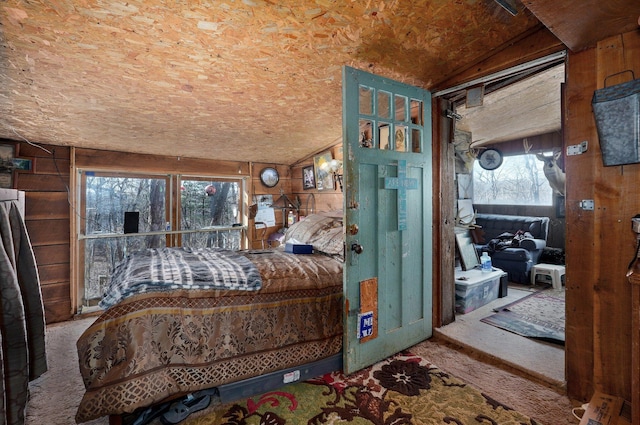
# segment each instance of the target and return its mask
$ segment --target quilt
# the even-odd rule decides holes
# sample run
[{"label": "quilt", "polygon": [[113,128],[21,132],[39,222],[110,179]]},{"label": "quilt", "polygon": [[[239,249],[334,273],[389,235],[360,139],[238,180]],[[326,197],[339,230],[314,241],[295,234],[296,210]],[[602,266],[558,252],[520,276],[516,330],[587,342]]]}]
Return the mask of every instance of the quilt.
[{"label": "quilt", "polygon": [[107,289],[100,303],[100,307],[106,309],[132,295],[157,291],[166,291],[184,289],[223,289],[245,291],[259,290],[262,283],[258,270],[250,260],[234,251],[215,248],[203,248],[195,249],[184,247],[180,248],[163,248],[142,250],[131,254],[121,263],[115,269]]}]

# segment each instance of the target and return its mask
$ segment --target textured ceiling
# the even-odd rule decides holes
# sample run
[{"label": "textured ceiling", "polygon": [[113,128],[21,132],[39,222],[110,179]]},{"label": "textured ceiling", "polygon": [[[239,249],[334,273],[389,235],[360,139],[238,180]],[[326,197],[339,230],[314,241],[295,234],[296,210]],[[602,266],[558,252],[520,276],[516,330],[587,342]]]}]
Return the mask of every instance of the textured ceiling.
[{"label": "textured ceiling", "polygon": [[[539,25],[538,19],[520,3],[520,13],[513,17],[492,0],[293,0],[278,2],[267,0],[174,1],[8,0],[0,1],[0,138],[120,151],[289,164],[341,141],[341,67],[347,65],[428,89],[476,63],[496,49]],[[543,0],[527,0],[528,7],[543,4],[535,12],[547,17],[556,3]],[[638,0],[610,0],[618,6],[622,2],[634,5]],[[567,0],[573,5],[584,5],[585,1]],[[565,11],[564,20],[574,11]],[[592,7],[598,0],[587,0]]]},{"label": "textured ceiling", "polygon": [[350,1],[346,0],[293,0],[281,2],[255,0],[197,1],[139,1],[117,2],[86,0],[29,1],[9,0],[1,2],[0,137],[57,144],[135,152],[270,162],[288,164],[341,140],[341,67],[345,64],[415,85],[427,87],[539,23],[528,12],[512,17],[491,0]]}]

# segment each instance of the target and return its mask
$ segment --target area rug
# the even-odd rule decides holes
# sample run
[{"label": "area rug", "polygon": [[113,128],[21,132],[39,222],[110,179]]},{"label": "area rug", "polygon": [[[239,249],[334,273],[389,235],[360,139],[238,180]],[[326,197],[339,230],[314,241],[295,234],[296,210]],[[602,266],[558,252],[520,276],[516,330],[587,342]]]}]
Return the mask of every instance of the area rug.
[{"label": "area rug", "polygon": [[364,424],[383,425],[426,424],[490,424],[537,425],[536,421],[486,396],[476,389],[440,370],[423,357],[404,352],[349,376],[337,372],[304,382],[287,385],[278,390],[234,403],[207,409],[198,417],[188,418],[183,424],[188,425],[218,425],[222,424],[245,425],[271,424],[275,425]]},{"label": "area rug", "polygon": [[520,335],[562,345],[565,343],[565,291],[548,289],[536,292],[512,303],[496,309],[496,313],[480,320],[483,322]]}]

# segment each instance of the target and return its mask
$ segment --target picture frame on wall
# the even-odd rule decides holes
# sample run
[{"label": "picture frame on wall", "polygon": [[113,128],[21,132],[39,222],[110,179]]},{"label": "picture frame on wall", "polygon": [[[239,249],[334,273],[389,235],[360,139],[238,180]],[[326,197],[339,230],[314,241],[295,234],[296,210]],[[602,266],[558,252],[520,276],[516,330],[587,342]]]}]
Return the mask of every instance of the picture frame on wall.
[{"label": "picture frame on wall", "polygon": [[331,152],[327,152],[325,153],[314,157],[314,165],[315,177],[316,189],[320,191],[334,189],[334,183],[332,174],[328,170],[328,166],[333,158]]},{"label": "picture frame on wall", "polygon": [[0,144],[0,188],[13,188],[13,175],[14,165],[13,163],[15,155],[15,146],[6,144]]},{"label": "picture frame on wall", "polygon": [[316,189],[316,183],[314,169],[314,165],[310,165],[302,168],[303,184],[303,189],[305,190]]}]

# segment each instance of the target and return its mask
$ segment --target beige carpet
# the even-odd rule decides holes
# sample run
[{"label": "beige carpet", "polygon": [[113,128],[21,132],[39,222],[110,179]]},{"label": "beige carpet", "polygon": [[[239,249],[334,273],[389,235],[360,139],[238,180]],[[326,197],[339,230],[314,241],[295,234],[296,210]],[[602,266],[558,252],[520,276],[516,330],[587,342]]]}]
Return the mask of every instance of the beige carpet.
[{"label": "beige carpet", "polygon": [[[545,386],[534,383],[502,369],[478,361],[438,341],[430,340],[411,348],[412,352],[428,359],[441,369],[476,387],[493,398],[546,425],[570,425],[579,423],[571,414],[571,407],[581,404],[576,402],[572,404],[568,398]],[[70,322],[48,325],[46,337],[49,371],[30,385],[31,397],[27,408],[26,425],[52,424],[59,425],[74,424],[76,410],[83,393],[83,387],[77,364],[77,355],[75,349],[75,343],[78,337],[94,319],[89,318]],[[108,425],[107,417],[86,423],[90,425]]]}]

